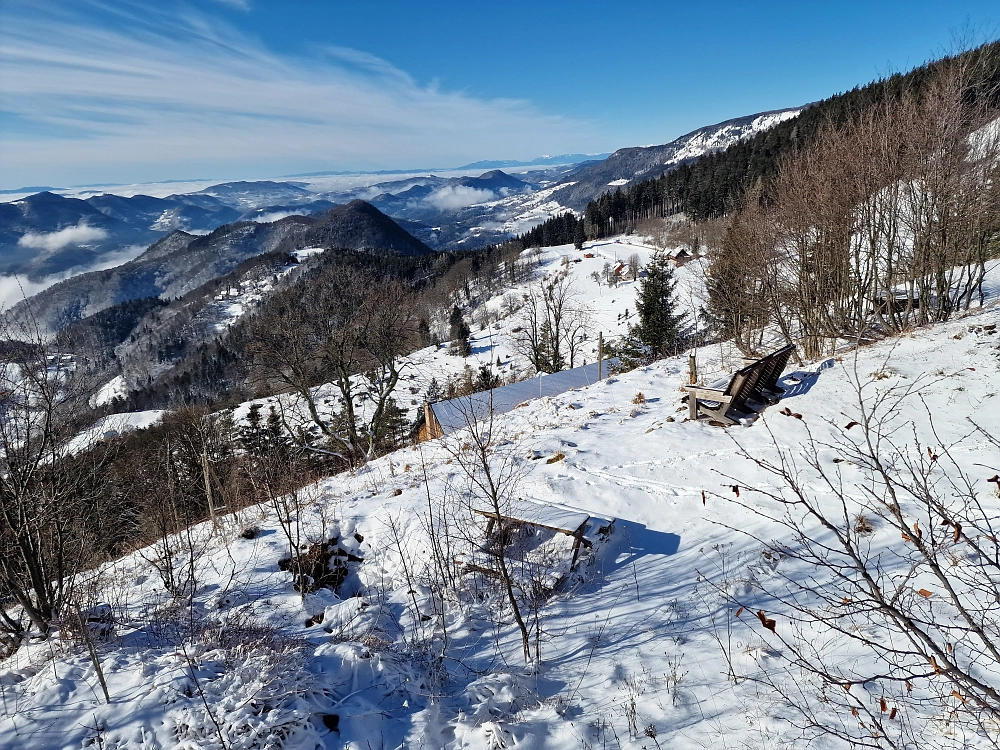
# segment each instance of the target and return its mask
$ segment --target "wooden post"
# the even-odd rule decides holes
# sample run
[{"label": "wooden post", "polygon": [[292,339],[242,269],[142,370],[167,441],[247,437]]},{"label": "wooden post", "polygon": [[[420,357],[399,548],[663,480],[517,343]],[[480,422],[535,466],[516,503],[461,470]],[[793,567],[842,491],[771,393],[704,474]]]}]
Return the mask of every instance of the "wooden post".
[{"label": "wooden post", "polygon": [[[689,355],[689,381],[692,386],[697,385],[697,373],[696,356],[693,349]],[[688,394],[689,420],[697,421],[698,415],[697,397],[692,393]]]},{"label": "wooden post", "polygon": [[75,608],[78,621],[81,628],[81,635],[85,640],[92,663],[107,704],[111,703],[109,691],[96,647],[93,641],[92,633],[90,631],[88,618],[84,616],[78,604]]},{"label": "wooden post", "polygon": [[598,348],[598,380],[603,379],[603,333],[599,331]]}]

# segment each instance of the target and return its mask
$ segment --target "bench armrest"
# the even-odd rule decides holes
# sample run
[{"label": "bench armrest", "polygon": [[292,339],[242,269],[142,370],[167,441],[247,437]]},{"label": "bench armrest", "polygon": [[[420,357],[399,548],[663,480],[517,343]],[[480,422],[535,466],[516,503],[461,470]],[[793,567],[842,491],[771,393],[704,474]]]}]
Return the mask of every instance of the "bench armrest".
[{"label": "bench armrest", "polygon": [[732,396],[726,394],[724,390],[720,390],[696,386],[685,386],[683,389],[696,398],[700,398],[723,403],[727,403],[732,400]]}]

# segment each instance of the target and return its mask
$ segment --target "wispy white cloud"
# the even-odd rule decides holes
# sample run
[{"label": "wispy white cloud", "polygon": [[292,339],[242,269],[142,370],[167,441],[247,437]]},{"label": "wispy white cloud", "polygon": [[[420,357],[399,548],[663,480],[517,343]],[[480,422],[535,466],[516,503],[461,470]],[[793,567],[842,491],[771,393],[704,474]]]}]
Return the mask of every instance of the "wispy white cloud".
[{"label": "wispy white cloud", "polygon": [[10,275],[0,275],[0,311],[6,311],[21,301],[38,293],[60,281],[64,277],[55,278],[49,277],[40,281],[32,281],[26,278]]},{"label": "wispy white cloud", "polygon": [[249,220],[258,223],[266,223],[278,221],[289,216],[298,215],[302,215],[303,212],[285,211],[275,211],[251,217]]},{"label": "wispy white cloud", "polygon": [[496,200],[497,196],[492,191],[468,186],[457,185],[443,187],[427,195],[424,201],[441,210],[452,210],[480,203]]},{"label": "wispy white cloud", "polygon": [[44,252],[53,252],[69,246],[84,244],[105,239],[108,233],[102,228],[89,226],[82,221],[78,224],[56,231],[44,233],[28,232],[19,238],[18,245],[25,248],[42,250]]},{"label": "wispy white cloud", "polygon": [[18,303],[50,287],[59,282],[83,273],[116,267],[137,257],[146,249],[146,245],[132,245],[103,255],[87,265],[77,266],[58,273],[39,278],[15,275],[0,275],[0,311],[8,310]]},{"label": "wispy white cloud", "polygon": [[278,56],[210,15],[147,4],[31,3],[6,0],[0,10],[0,98],[4,103],[2,170],[6,182],[27,184],[142,180],[200,175],[247,177],[331,168],[352,169],[446,165],[500,152],[523,156],[547,151],[586,150],[588,130],[579,123],[545,114],[523,101],[481,99],[420,84],[382,59],[354,50],[331,47],[308,59]]},{"label": "wispy white cloud", "polygon": [[215,0],[220,4],[245,11],[249,11],[251,6],[249,0]]}]

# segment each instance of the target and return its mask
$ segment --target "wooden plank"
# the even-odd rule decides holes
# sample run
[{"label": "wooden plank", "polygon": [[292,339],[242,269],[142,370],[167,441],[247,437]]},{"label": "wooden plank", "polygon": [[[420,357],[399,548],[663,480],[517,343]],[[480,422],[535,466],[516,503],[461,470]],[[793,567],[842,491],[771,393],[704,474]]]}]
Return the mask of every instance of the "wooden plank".
[{"label": "wooden plank", "polygon": [[769,401],[776,402],[785,391],[776,385],[778,380],[783,372],[795,348],[791,343],[768,355],[763,359],[767,363],[764,370],[764,376],[759,387],[760,392]]},{"label": "wooden plank", "polygon": [[577,528],[573,529],[569,529],[548,524],[533,520],[500,514],[490,511],[475,509],[474,512],[483,516],[489,520],[487,532],[491,531],[492,524],[499,520],[504,522],[535,526],[571,536],[575,536],[582,533],[590,516],[587,516]]},{"label": "wooden plank", "polygon": [[727,394],[727,390],[718,389],[695,386],[688,386],[684,389],[689,393],[694,394],[699,398],[704,398],[715,401],[726,402],[733,400],[731,396]]}]

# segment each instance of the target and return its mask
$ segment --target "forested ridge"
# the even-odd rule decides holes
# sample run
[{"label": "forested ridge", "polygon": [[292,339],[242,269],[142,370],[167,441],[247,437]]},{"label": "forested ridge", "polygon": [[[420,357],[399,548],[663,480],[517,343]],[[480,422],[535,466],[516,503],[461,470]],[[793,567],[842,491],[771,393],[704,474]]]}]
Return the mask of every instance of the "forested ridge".
[{"label": "forested ridge", "polygon": [[[287,331],[275,311],[285,306],[288,297],[297,295],[303,308],[313,303],[312,296],[327,286],[338,274],[353,273],[368,292],[391,282],[408,289],[407,304],[412,305],[416,315],[416,337],[408,340],[413,349],[431,343],[431,321],[437,309],[451,309],[447,302],[453,294],[467,300],[508,281],[512,273],[517,274],[516,249],[512,246],[492,246],[478,250],[443,252],[420,255],[400,255],[331,248],[303,268],[302,272],[225,332],[208,341],[188,343],[181,334],[162,329],[154,345],[161,351],[160,360],[174,362],[169,369],[128,397],[128,410],[176,407],[182,405],[204,405],[219,408],[262,393],[251,381],[251,356],[248,349],[254,338],[254,331],[273,329]],[[281,252],[268,257],[270,264],[289,257]],[[318,372],[309,384],[315,386],[324,381]],[[182,306],[188,304],[181,300],[171,304]]]},{"label": "forested ridge", "polygon": [[588,238],[599,238],[622,232],[627,227],[645,218],[683,213],[696,222],[718,217],[731,210],[750,186],[774,176],[781,163],[814,142],[825,126],[840,127],[861,113],[883,105],[892,106],[909,94],[919,97],[953,60],[960,59],[980,70],[977,85],[966,94],[970,97],[986,96],[995,102],[997,85],[1000,81],[1000,42],[994,42],[956,56],[930,62],[907,73],[898,73],[810,105],[798,115],[723,151],[705,156],[656,177],[608,192],[588,205],[585,212],[586,230]]}]

